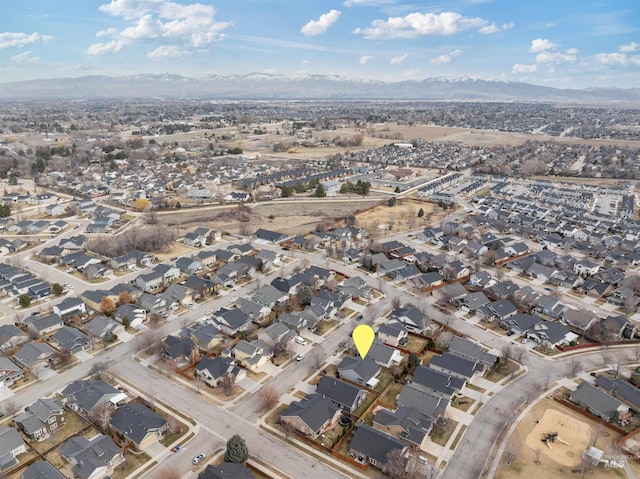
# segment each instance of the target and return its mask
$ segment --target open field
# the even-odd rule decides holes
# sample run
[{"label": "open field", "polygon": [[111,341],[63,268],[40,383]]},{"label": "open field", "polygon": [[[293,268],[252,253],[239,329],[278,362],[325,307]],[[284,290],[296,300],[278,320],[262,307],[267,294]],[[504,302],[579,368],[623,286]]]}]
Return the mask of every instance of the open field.
[{"label": "open field", "polygon": [[[262,204],[258,204],[251,208],[250,218],[249,222],[243,223],[224,217],[218,217],[219,213],[234,210],[237,206],[228,206],[188,210],[188,209],[172,211],[170,215],[166,214],[159,215],[161,223],[166,226],[179,224],[180,235],[196,226],[203,225],[223,232],[240,233],[242,229],[246,227],[248,232],[252,233],[259,228],[263,228],[291,234],[306,233],[314,229],[315,225],[322,219],[346,216],[379,204],[381,200],[361,200],[361,196],[350,200],[300,201],[295,200]],[[273,219],[268,218],[273,215]]]},{"label": "open field", "polygon": [[[387,231],[381,228],[385,225],[392,225],[391,232],[407,231],[420,226],[425,226],[429,223],[436,221],[449,212],[444,210],[436,205],[436,204],[416,199],[399,199],[394,207],[387,206],[385,202],[379,206],[357,215],[357,225],[375,235],[384,233]],[[422,218],[417,217],[418,211],[422,208],[425,214]]]},{"label": "open field", "polygon": [[[605,451],[605,455],[616,455],[616,443],[622,436],[551,399],[544,399],[533,407],[518,425],[510,438],[505,452],[515,454],[516,458],[511,465],[505,464],[503,460],[495,475],[495,479],[515,479],[523,477],[581,477],[582,467],[581,455],[584,448],[592,445]],[[602,466],[592,468],[586,477],[593,479],[600,479],[626,476],[618,469],[606,469]],[[551,450],[541,440],[544,433],[557,432],[561,440],[566,441],[569,445],[558,441],[551,444]]]}]

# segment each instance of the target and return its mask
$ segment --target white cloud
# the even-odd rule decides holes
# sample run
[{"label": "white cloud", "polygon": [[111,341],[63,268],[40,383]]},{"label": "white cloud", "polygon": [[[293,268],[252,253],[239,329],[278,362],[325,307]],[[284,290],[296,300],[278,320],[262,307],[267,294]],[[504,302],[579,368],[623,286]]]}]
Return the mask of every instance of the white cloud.
[{"label": "white cloud", "polygon": [[303,65],[306,65],[311,64],[311,61],[307,59],[303,59],[302,62]]},{"label": "white cloud", "polygon": [[355,6],[374,6],[379,5],[390,4],[395,3],[395,0],[345,0],[344,5],[348,7]]},{"label": "white cloud", "polygon": [[412,78],[419,74],[419,70],[415,69],[408,69],[403,72],[403,76],[407,78]]},{"label": "white cloud", "polygon": [[192,52],[173,45],[162,45],[147,54],[148,57],[155,60],[164,59],[177,59]]},{"label": "white cloud", "polygon": [[554,51],[544,51],[537,54],[536,57],[536,63],[571,63],[576,62],[577,58],[576,55],[568,54],[564,54],[560,52]]},{"label": "white cloud", "polygon": [[45,44],[54,39],[54,37],[49,35],[45,35],[35,32],[31,34],[20,32],[2,32],[0,35],[0,50],[8,48],[23,48],[28,45],[39,43],[43,43]]},{"label": "white cloud", "polygon": [[390,17],[386,20],[374,20],[369,28],[356,28],[352,33],[360,35],[367,39],[413,38],[423,36],[447,36],[471,29],[484,27],[488,21],[478,17],[465,17],[455,12],[443,12],[439,14],[417,12],[409,14],[404,17]]},{"label": "white cloud", "polygon": [[493,34],[498,32],[510,29],[514,27],[514,23],[512,22],[503,24],[501,27],[496,25],[495,22],[490,25],[487,25],[479,29],[478,31],[480,34],[487,35]]},{"label": "white cloud", "polygon": [[538,38],[533,40],[530,47],[529,52],[533,53],[537,53],[542,52],[548,50],[552,50],[557,49],[558,45],[554,43],[547,39]]},{"label": "white cloud", "polygon": [[403,63],[408,57],[408,56],[405,52],[405,54],[395,57],[394,57],[390,60],[390,64],[394,65]]},{"label": "white cloud", "polygon": [[263,73],[271,75],[275,74],[277,71],[277,69],[275,68],[268,68],[264,70],[263,69]]},{"label": "white cloud", "polygon": [[373,60],[373,56],[368,55],[364,55],[360,57],[359,61],[359,65],[364,65],[368,63],[372,58]]},{"label": "white cloud", "polygon": [[100,55],[108,53],[114,53],[120,51],[125,44],[120,40],[112,40],[114,41],[93,44],[89,46],[87,50],[87,54],[92,55]]},{"label": "white cloud", "polygon": [[220,22],[215,19],[216,11],[212,6],[199,3],[181,4],[166,0],[114,0],[100,6],[99,10],[112,16],[131,22],[124,30],[112,27],[97,32],[96,37],[110,37],[111,41],[91,45],[86,52],[91,55],[117,52],[127,45],[138,42],[161,39],[167,44],[161,45],[147,55],[152,58],[168,58],[191,53],[223,38],[221,31],[231,26],[232,22]]},{"label": "white cloud", "polygon": [[462,55],[462,50],[458,49],[457,49],[450,52],[431,59],[430,58],[429,63],[435,64],[439,64],[450,63],[454,57],[456,57]]},{"label": "white cloud", "polygon": [[17,62],[31,62],[38,61],[40,57],[32,56],[32,51],[25,51],[19,54],[18,54],[11,57],[11,60]]},{"label": "white cloud", "polygon": [[305,25],[301,28],[300,32],[306,36],[314,36],[325,33],[328,29],[330,27],[337,22],[341,15],[340,11],[333,9],[326,13],[320,16],[318,20],[311,20]]},{"label": "white cloud", "polygon": [[620,65],[625,66],[629,65],[640,66],[640,55],[627,55],[627,53],[599,53],[594,56],[596,62],[602,65]]},{"label": "white cloud", "polygon": [[640,44],[635,42],[631,42],[631,43],[624,45],[620,46],[619,49],[620,52],[631,52],[640,51]]},{"label": "white cloud", "polygon": [[529,73],[536,72],[537,70],[537,65],[533,64],[532,65],[522,64],[515,64],[512,69],[512,73]]},{"label": "white cloud", "polygon": [[580,51],[576,48],[568,48],[565,53],[568,55],[577,55],[579,52]]}]

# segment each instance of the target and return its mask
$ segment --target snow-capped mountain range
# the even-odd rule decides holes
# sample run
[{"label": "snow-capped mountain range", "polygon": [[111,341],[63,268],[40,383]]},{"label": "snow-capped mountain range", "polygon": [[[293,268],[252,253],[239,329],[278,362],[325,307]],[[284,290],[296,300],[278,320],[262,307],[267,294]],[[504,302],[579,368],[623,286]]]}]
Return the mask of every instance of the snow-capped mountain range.
[{"label": "snow-capped mountain range", "polygon": [[625,89],[596,87],[582,90],[572,89],[561,89],[518,82],[489,81],[475,78],[432,78],[394,82],[354,79],[333,75],[276,75],[261,73],[227,76],[211,74],[194,77],[166,73],[162,74],[140,74],[114,77],[106,76],[88,76],[73,78],[60,78],[0,83],[0,100],[26,99],[86,99],[185,98],[224,99],[285,100],[292,99],[371,100],[502,101],[592,103],[640,103],[640,88]]}]

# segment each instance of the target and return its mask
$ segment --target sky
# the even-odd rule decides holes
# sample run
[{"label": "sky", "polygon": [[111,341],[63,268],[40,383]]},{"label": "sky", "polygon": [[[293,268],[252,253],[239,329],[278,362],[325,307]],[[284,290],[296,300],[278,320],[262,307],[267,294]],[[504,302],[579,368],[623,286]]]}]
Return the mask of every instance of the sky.
[{"label": "sky", "polygon": [[517,81],[562,88],[612,87],[640,87],[640,2],[633,0],[205,0],[0,0],[0,82],[91,75],[127,75],[147,73],[171,73],[194,77],[211,74],[232,75],[253,73],[338,75],[355,79],[394,81],[438,77]]}]

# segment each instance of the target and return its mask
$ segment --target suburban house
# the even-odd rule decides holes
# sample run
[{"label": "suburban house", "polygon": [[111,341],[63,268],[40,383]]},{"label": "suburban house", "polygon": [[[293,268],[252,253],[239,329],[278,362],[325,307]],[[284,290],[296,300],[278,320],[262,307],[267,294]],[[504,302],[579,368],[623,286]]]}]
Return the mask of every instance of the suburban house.
[{"label": "suburban house", "polygon": [[60,400],[44,398],[38,400],[25,408],[25,412],[15,417],[14,420],[16,427],[32,440],[42,441],[48,438],[52,432],[65,424],[65,410],[64,406]]},{"label": "suburban house", "polygon": [[441,396],[445,398],[449,398],[455,394],[460,392],[464,386],[466,381],[458,377],[448,374],[427,366],[419,365],[415,369],[411,385],[412,387]]},{"label": "suburban house", "polygon": [[433,393],[421,387],[416,387],[412,384],[405,384],[402,389],[397,399],[397,405],[417,409],[421,413],[434,420],[445,412],[449,403],[449,398],[442,395]]},{"label": "suburban house", "polygon": [[587,333],[600,319],[595,313],[587,310],[570,309],[570,308],[563,313],[562,322],[568,326],[571,329],[581,334]]},{"label": "suburban house", "polygon": [[27,452],[27,446],[17,430],[14,428],[0,425],[0,471],[5,471],[18,463],[17,456],[26,452]]},{"label": "suburban house", "polygon": [[91,415],[102,408],[113,406],[126,396],[119,390],[102,380],[77,380],[66,386],[62,391],[63,400],[67,406],[82,415],[87,416]]},{"label": "suburban house", "polygon": [[44,316],[35,316],[37,315],[30,316],[24,319],[23,322],[29,329],[35,332],[40,336],[49,334],[63,327],[64,325],[61,317],[56,314],[51,314]]},{"label": "suburban house", "polygon": [[546,321],[541,320],[526,332],[526,336],[531,339],[547,348],[554,348],[562,345],[566,345],[578,339],[578,335],[570,331],[566,326],[559,322]]},{"label": "suburban house", "polygon": [[339,420],[342,410],[333,402],[321,394],[315,393],[307,396],[301,400],[292,402],[288,407],[281,412],[280,417],[281,424],[288,424],[294,427],[298,431],[306,435],[314,438],[335,426]]},{"label": "suburban house", "polygon": [[316,392],[325,396],[340,408],[352,413],[360,406],[366,395],[366,391],[344,381],[328,376],[323,376],[317,385]]},{"label": "suburban house", "polygon": [[255,477],[247,467],[243,464],[227,462],[222,462],[216,466],[208,464],[203,472],[198,475],[198,479],[255,479]]},{"label": "suburban house", "polygon": [[398,323],[393,324],[384,324],[380,326],[378,330],[378,334],[377,338],[385,344],[391,345],[396,347],[405,344],[408,340],[408,331],[402,326]]},{"label": "suburban house", "polygon": [[32,463],[23,470],[20,479],[66,479],[51,463],[43,460],[40,460]]},{"label": "suburban house", "polygon": [[399,365],[402,361],[402,356],[399,350],[386,345],[378,341],[374,341],[367,354],[367,358],[369,358],[381,367],[388,368],[395,365]]},{"label": "suburban house", "polygon": [[369,463],[376,467],[380,468],[385,464],[387,454],[395,450],[399,449],[404,453],[409,446],[407,443],[395,437],[370,426],[363,424],[356,424],[351,441],[349,454],[361,463]]},{"label": "suburban house", "polygon": [[87,312],[85,303],[79,298],[75,297],[66,297],[59,303],[53,306],[53,312],[59,316],[64,320],[71,318],[75,316],[82,316]]},{"label": "suburban house", "polygon": [[247,375],[245,371],[235,366],[232,358],[224,358],[219,356],[214,358],[208,358],[208,357],[201,359],[195,367],[195,372],[196,376],[201,378],[202,382],[208,386],[213,388],[217,387],[221,379],[226,375],[230,375],[234,377],[234,381],[240,380]]},{"label": "suburban house", "polygon": [[426,331],[431,323],[431,320],[423,313],[419,309],[412,305],[405,305],[407,306],[394,309],[391,314],[391,318],[388,324],[399,323],[410,332],[414,332],[422,334]]},{"label": "suburban house", "polygon": [[125,322],[128,321],[129,326],[136,329],[140,327],[147,318],[146,310],[144,308],[131,304],[125,304],[118,306],[114,314],[115,319],[124,325]]},{"label": "suburban house", "polygon": [[373,388],[377,385],[378,381],[377,376],[381,373],[381,369],[379,365],[367,355],[366,359],[362,359],[359,357],[354,357],[348,356],[344,358],[338,366],[337,372],[340,378],[348,380],[355,383]]},{"label": "suburban house", "polygon": [[268,359],[268,355],[265,352],[264,348],[254,343],[250,343],[244,340],[240,340],[234,347],[232,351],[233,357],[238,361],[240,365],[252,371],[256,371],[260,367],[265,364]]},{"label": "suburban house", "polygon": [[5,386],[8,387],[12,386],[15,382],[25,377],[23,367],[19,366],[13,361],[9,358],[3,355],[0,355],[0,388]]},{"label": "suburban house", "polygon": [[169,335],[165,339],[163,345],[163,352],[165,356],[172,361],[175,367],[182,367],[186,365],[191,364],[199,359],[198,349],[189,337],[184,337]]},{"label": "suburban house", "polygon": [[373,427],[385,433],[399,438],[421,449],[426,445],[424,440],[428,440],[428,435],[432,428],[433,420],[415,408],[404,406],[399,406],[393,411],[386,409],[378,409],[373,419]]},{"label": "suburban house", "polygon": [[74,436],[67,440],[59,449],[61,456],[73,466],[73,471],[75,476],[83,479],[100,479],[107,476],[112,473],[115,468],[125,460],[124,455],[111,438],[107,435],[99,434],[90,439],[82,436]]},{"label": "suburban house", "polygon": [[[187,335],[201,351],[210,352],[217,346],[222,343],[223,339],[218,333],[217,326],[211,323],[203,324],[197,323],[193,326],[184,330]],[[182,332],[180,336],[183,336]]]},{"label": "suburban house", "polygon": [[589,383],[585,381],[580,384],[575,391],[570,394],[570,400],[581,407],[585,407],[591,413],[608,422],[619,422],[625,419],[629,412],[629,407],[624,404],[619,400],[615,398]]},{"label": "suburban house", "polygon": [[477,373],[482,374],[485,368],[485,365],[477,360],[466,359],[449,352],[446,352],[440,355],[436,355],[431,358],[430,367],[445,374],[450,374],[464,380],[469,380]]},{"label": "suburban house", "polygon": [[255,238],[259,240],[266,241],[264,242],[278,243],[288,238],[288,235],[278,232],[268,230],[260,228],[254,234]]},{"label": "suburban house", "polygon": [[90,348],[91,344],[91,339],[85,334],[76,328],[65,326],[58,330],[53,334],[52,339],[56,344],[58,348],[66,350],[74,354]]},{"label": "suburban house", "polygon": [[141,403],[124,404],[115,411],[110,420],[110,426],[119,432],[132,442],[137,448],[142,449],[154,442],[159,436],[163,430],[166,424],[166,419]]},{"label": "suburban house", "polygon": [[596,386],[627,405],[632,410],[636,413],[640,411],[640,389],[622,378],[611,379],[605,376],[601,376],[596,379]]},{"label": "suburban house", "polygon": [[28,334],[13,324],[5,324],[0,326],[0,350],[4,353],[9,352],[28,341],[29,338]]},{"label": "suburban house", "polygon": [[498,356],[489,353],[480,345],[467,339],[454,335],[449,345],[448,351],[452,353],[466,359],[479,362],[483,364],[488,368],[493,367],[498,360]]},{"label": "suburban house", "polygon": [[219,330],[223,333],[230,336],[236,335],[238,333],[247,329],[251,324],[251,320],[243,311],[238,308],[229,309],[225,308],[222,308],[214,314],[213,318],[219,326]]},{"label": "suburban house", "polygon": [[98,315],[83,325],[84,332],[92,338],[98,338],[102,340],[109,340],[110,337],[116,336],[124,332],[125,328],[122,324],[104,315]]},{"label": "suburban house", "polygon": [[34,375],[38,376],[41,371],[48,366],[53,357],[57,351],[46,343],[37,341],[31,341],[24,344],[18,351],[14,353],[13,358],[18,364],[30,370]]}]

